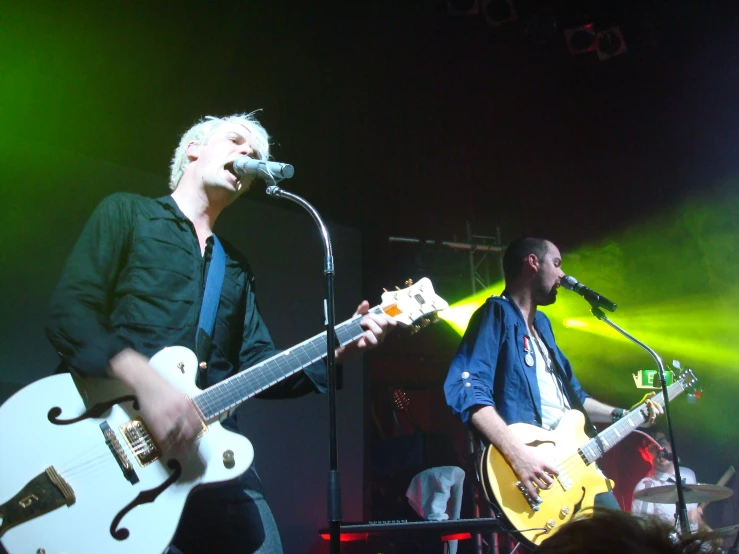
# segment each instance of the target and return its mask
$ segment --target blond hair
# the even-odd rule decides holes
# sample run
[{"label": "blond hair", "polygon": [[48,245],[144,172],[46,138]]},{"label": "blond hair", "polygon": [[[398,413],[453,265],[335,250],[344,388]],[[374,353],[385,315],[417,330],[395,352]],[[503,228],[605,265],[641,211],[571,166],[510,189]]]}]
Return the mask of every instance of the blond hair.
[{"label": "blond hair", "polygon": [[262,160],[267,160],[269,156],[269,136],[266,130],[256,118],[256,112],[236,114],[223,117],[206,116],[184,133],[181,138],[179,144],[174,153],[170,166],[170,181],[169,186],[171,190],[175,190],[188,164],[187,147],[189,143],[205,144],[215,132],[218,127],[225,123],[234,123],[244,126],[250,133],[252,137],[252,145],[255,151],[254,156]]}]

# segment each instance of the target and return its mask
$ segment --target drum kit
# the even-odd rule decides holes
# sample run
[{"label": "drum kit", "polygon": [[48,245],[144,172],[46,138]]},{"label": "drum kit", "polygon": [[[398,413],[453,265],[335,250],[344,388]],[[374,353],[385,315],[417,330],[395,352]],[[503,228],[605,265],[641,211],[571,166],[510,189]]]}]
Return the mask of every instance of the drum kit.
[{"label": "drum kit", "polygon": [[[684,484],[682,488],[686,504],[706,504],[731,497],[733,493],[732,489],[725,486],[709,484]],[[634,493],[634,498],[646,502],[662,504],[678,504],[677,486],[673,485],[667,485],[639,490]],[[739,530],[739,524],[711,530],[703,535],[709,540],[717,540],[736,537]]]}]

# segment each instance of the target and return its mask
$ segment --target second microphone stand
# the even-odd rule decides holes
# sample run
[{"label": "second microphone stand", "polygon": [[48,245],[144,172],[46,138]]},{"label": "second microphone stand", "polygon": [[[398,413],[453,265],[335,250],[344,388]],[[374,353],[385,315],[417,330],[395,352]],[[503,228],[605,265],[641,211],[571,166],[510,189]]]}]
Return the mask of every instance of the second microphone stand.
[{"label": "second microphone stand", "polygon": [[595,302],[590,302],[592,308],[591,312],[595,317],[604,322],[650,354],[657,364],[661,387],[664,399],[664,409],[667,422],[669,439],[672,449],[673,460],[678,501],[677,506],[677,516],[680,533],[684,535],[689,533],[690,531],[683,487],[678,460],[679,460],[673,428],[671,416],[670,401],[667,388],[664,365],[659,355],[651,348],[633,336],[610,320]]},{"label": "second microphone stand", "polygon": [[278,187],[272,179],[273,184],[266,189],[268,195],[278,198],[283,198],[293,201],[310,213],[319,228],[324,247],[324,273],[326,280],[325,322],[326,326],[326,348],[327,382],[329,405],[330,445],[330,466],[328,484],[328,514],[330,538],[330,554],[340,554],[340,526],[342,518],[340,476],[338,470],[337,426],[336,415],[336,374],[335,351],[336,342],[335,327],[335,297],[334,284],[335,272],[331,241],[327,228],[315,208],[303,198]]}]

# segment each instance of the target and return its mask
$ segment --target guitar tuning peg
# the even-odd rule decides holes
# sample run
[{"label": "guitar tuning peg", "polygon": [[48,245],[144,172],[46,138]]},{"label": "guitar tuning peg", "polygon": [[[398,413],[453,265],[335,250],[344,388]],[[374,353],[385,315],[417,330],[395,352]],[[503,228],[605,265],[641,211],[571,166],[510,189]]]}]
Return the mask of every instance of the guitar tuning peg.
[{"label": "guitar tuning peg", "polygon": [[386,293],[389,292],[386,288],[383,287],[383,291]]},{"label": "guitar tuning peg", "polygon": [[672,365],[674,368],[680,370],[681,368],[681,364],[679,360],[673,360]]},{"label": "guitar tuning peg", "polygon": [[409,279],[405,281],[406,288],[407,287],[409,287],[413,285],[413,280],[409,278]]},{"label": "guitar tuning peg", "polygon": [[398,291],[402,290],[397,286],[395,286],[396,290]]}]

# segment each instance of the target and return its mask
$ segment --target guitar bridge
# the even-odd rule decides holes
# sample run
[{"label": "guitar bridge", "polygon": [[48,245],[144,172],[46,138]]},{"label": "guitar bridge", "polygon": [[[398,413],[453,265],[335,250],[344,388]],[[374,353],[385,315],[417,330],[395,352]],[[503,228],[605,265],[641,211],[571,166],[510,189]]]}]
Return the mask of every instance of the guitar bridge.
[{"label": "guitar bridge", "polygon": [[100,428],[105,438],[106,443],[110,449],[124,476],[131,484],[136,484],[139,480],[139,479],[128,458],[114,432],[105,421],[100,424]]},{"label": "guitar bridge", "polygon": [[146,426],[141,418],[138,417],[131,420],[120,427],[119,431],[126,441],[129,447],[134,454],[140,466],[145,466],[159,459],[161,455],[160,451],[154,442]]},{"label": "guitar bridge", "polygon": [[538,501],[531,496],[526,488],[521,481],[516,482],[517,487],[523,495],[526,500],[531,508],[534,512],[538,512],[540,509],[540,501]]}]

